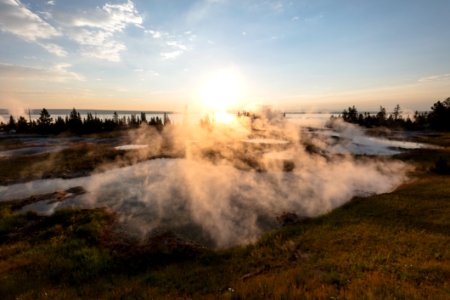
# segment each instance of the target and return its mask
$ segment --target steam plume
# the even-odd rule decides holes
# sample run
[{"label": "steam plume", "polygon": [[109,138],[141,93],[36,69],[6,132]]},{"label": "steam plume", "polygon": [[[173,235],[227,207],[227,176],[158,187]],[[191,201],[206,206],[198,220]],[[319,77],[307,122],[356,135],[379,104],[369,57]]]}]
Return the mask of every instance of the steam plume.
[{"label": "steam plume", "polygon": [[[56,179],[0,187],[1,199],[23,197],[32,193],[45,193],[80,185],[86,189],[87,193],[78,197],[74,202],[60,205],[76,205],[111,208],[119,213],[121,220],[141,236],[145,236],[157,230],[172,230],[208,246],[222,247],[254,241],[262,232],[276,226],[276,216],[286,212],[293,212],[302,216],[316,216],[327,212],[349,201],[352,197],[392,191],[405,180],[409,167],[403,163],[391,159],[357,158],[349,154],[333,154],[328,135],[313,134],[294,123],[281,118],[273,112],[269,114],[263,112],[255,123],[246,118],[232,125],[215,124],[208,128],[175,126],[164,130],[162,135],[155,139],[155,132],[143,128],[130,138],[138,144],[155,142],[154,146],[133,152],[137,155],[150,155],[166,149],[179,154],[181,158],[148,160],[128,167],[112,169],[87,177],[66,180]],[[247,142],[249,138],[268,140],[268,144]],[[271,143],[271,138],[283,142]]]}]

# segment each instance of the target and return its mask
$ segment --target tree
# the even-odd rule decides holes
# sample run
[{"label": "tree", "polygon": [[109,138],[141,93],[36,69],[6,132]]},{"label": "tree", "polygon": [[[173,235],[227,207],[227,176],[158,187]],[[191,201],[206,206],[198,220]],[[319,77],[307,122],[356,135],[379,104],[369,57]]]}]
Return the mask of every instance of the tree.
[{"label": "tree", "polygon": [[448,98],[442,102],[438,101],[431,107],[431,111],[428,116],[428,120],[430,124],[430,125],[433,129],[438,130],[450,131],[450,97]]},{"label": "tree", "polygon": [[141,112],[141,118],[140,116],[141,122],[146,123],[147,123],[146,114],[145,112]]},{"label": "tree", "polygon": [[29,127],[26,119],[22,116],[20,116],[17,123],[17,131],[20,133],[25,133],[29,131]]},{"label": "tree", "polygon": [[68,129],[73,132],[77,133],[81,133],[83,123],[82,122],[81,117],[79,111],[78,113],[74,107],[70,114],[68,121]]},{"label": "tree", "polygon": [[13,116],[11,114],[9,120],[9,121],[6,127],[8,131],[12,131],[17,129],[17,125],[15,120]]},{"label": "tree", "polygon": [[401,119],[401,112],[402,114],[400,107],[398,103],[395,107],[392,116],[393,114],[393,119],[396,121],[400,119]]},{"label": "tree", "polygon": [[54,128],[54,129],[56,133],[60,133],[65,131],[67,130],[66,121],[60,116],[59,115],[55,121]]},{"label": "tree", "polygon": [[48,128],[51,124],[53,120],[50,115],[48,111],[44,108],[43,108],[40,113],[40,116],[37,121],[38,125],[39,126],[43,128]]},{"label": "tree", "polygon": [[344,110],[342,114],[343,114],[343,119],[347,122],[353,123],[357,123],[358,119],[358,112],[355,106],[351,106],[353,107],[349,107],[348,110]]},{"label": "tree", "polygon": [[376,117],[378,121],[379,124],[377,125],[383,125],[385,123],[386,119],[386,114],[387,116],[386,109],[384,107],[380,106],[380,111],[377,113]]}]

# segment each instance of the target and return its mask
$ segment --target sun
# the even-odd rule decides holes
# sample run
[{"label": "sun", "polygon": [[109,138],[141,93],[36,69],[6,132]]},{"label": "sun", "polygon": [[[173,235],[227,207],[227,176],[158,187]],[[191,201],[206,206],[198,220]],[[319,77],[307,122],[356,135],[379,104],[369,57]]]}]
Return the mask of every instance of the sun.
[{"label": "sun", "polygon": [[210,112],[225,112],[236,106],[241,98],[242,82],[241,78],[238,72],[233,69],[229,68],[227,69],[222,69],[214,72],[207,76],[200,90],[200,98],[205,109]]}]

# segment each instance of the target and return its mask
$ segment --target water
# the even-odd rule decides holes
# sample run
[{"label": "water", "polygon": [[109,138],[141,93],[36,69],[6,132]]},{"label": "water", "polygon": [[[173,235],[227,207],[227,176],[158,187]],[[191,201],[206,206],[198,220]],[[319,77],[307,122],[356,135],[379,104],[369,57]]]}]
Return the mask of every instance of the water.
[{"label": "water", "polygon": [[[119,119],[124,118],[131,118],[133,115],[140,118],[141,113],[145,113],[147,121],[154,117],[158,117],[162,119],[165,113],[168,115],[172,122],[179,123],[183,122],[183,114],[167,111],[139,111],[117,110],[107,110],[85,109],[76,109],[80,114],[81,118],[87,118],[88,113],[91,113],[93,116],[103,120],[108,119],[113,119],[115,111],[118,115]],[[32,120],[36,121],[40,116],[41,109],[32,109],[29,111],[25,111],[19,115],[12,115],[17,120],[21,116],[25,117],[27,121],[31,119]],[[64,118],[70,115],[72,109],[47,109],[50,115],[54,120],[60,117]],[[10,114],[8,110],[4,109],[0,109],[0,121],[6,122],[9,120]]]},{"label": "water", "polygon": [[[206,115],[202,113],[185,113],[166,111],[147,111],[125,110],[110,110],[88,109],[76,109],[80,114],[81,118],[87,118],[88,113],[90,113],[94,116],[103,120],[113,118],[115,112],[117,113],[119,118],[131,118],[133,115],[140,118],[141,113],[145,113],[147,121],[154,117],[164,118],[164,113],[168,115],[173,124],[179,124],[188,123],[193,124],[198,123],[198,121]],[[306,123],[311,125],[313,121],[315,125],[320,126],[324,124],[328,121],[332,113],[286,113],[286,118],[294,121],[299,124]],[[18,115],[13,114],[13,117],[17,120],[21,115],[28,121],[29,119],[36,121],[40,116],[41,109],[30,109],[32,110],[27,110]],[[72,109],[46,109],[54,120],[60,117],[64,118],[70,115]],[[0,109],[0,121],[7,123],[11,114],[7,109]]]},{"label": "water", "polygon": [[[331,114],[286,114],[287,122],[294,126],[280,127],[279,135],[271,138],[270,131],[259,130],[259,134],[268,133],[267,137],[254,136],[250,139],[243,139],[240,134],[236,135],[237,146],[236,155],[240,155],[240,143],[246,144],[244,157],[266,164],[266,172],[245,171],[236,167],[233,160],[213,164],[208,160],[192,158],[158,159],[147,160],[130,166],[113,168],[84,177],[65,179],[59,178],[37,180],[0,187],[0,201],[17,199],[61,191],[81,186],[87,193],[67,197],[64,201],[56,202],[50,197],[24,207],[21,212],[31,210],[45,215],[52,214],[55,210],[67,207],[107,207],[117,212],[120,220],[130,227],[130,231],[143,237],[155,230],[168,229],[202,244],[214,247],[224,247],[253,241],[265,231],[276,226],[276,216],[284,212],[295,212],[302,216],[314,216],[325,213],[345,203],[354,197],[391,191],[407,179],[408,165],[394,160],[355,160],[352,154],[390,155],[397,153],[402,149],[426,147],[422,144],[368,137],[362,129],[354,125],[339,122],[331,129],[324,126]],[[27,142],[24,152],[35,146],[40,151],[48,151],[54,147],[60,147],[78,137],[48,139],[37,136],[26,136]],[[119,150],[145,149],[148,145],[138,139],[132,139],[128,145],[118,144],[119,140],[107,143]],[[304,141],[314,145],[317,150],[313,153],[304,150]],[[223,154],[233,158],[233,144],[223,149]],[[190,114],[190,122],[199,122],[201,114]],[[210,137],[205,137],[206,141],[199,138],[198,144],[210,145]],[[184,116],[180,114],[171,114],[180,118],[173,123],[183,122]],[[287,161],[293,168],[288,171],[283,171]],[[295,139],[290,137],[300,135],[303,139],[294,143]],[[332,155],[336,153],[345,153],[350,155]],[[4,155],[13,155],[6,150]],[[218,132],[217,141],[222,136]],[[91,141],[101,143],[101,139]]]}]

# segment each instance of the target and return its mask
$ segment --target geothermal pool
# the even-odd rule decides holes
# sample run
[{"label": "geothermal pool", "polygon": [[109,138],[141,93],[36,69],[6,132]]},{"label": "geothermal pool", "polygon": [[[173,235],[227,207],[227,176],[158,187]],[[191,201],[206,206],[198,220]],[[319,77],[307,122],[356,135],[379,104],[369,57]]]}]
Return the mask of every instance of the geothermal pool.
[{"label": "geothermal pool", "polygon": [[[121,222],[129,228],[130,234],[144,237],[156,230],[171,230],[187,238],[212,247],[224,247],[253,241],[265,231],[277,226],[277,216],[287,212],[293,212],[300,216],[316,216],[327,212],[345,203],[355,196],[364,196],[392,191],[407,179],[408,165],[395,160],[372,157],[357,158],[352,154],[390,155],[398,153],[404,149],[428,147],[422,144],[369,137],[359,128],[347,124],[331,129],[324,128],[304,130],[289,123],[289,127],[278,132],[281,137],[273,138],[267,137],[237,138],[240,144],[250,144],[243,150],[246,158],[258,160],[266,167],[263,172],[236,168],[233,156],[228,155],[232,148],[226,147],[218,151],[227,151],[227,159],[212,161],[201,157],[156,159],[148,160],[129,166],[99,171],[90,176],[68,179],[45,179],[4,186],[0,186],[0,201],[19,199],[61,191],[76,187],[82,187],[85,193],[70,195],[60,201],[44,199],[23,207],[21,212],[32,210],[45,215],[66,207],[105,207],[117,212]],[[116,150],[141,151],[148,147],[136,138],[138,142],[116,146]],[[283,164],[287,160],[294,166],[286,172],[276,164]],[[317,153],[305,151],[304,142],[318,149]],[[203,141],[201,137],[194,137],[200,146]],[[264,145],[263,150],[252,144]],[[208,141],[209,145],[217,145],[214,141]],[[292,140],[291,136],[297,136],[299,140]],[[270,144],[283,146],[271,148]]]},{"label": "geothermal pool", "polygon": [[72,187],[80,186],[86,189],[86,193],[61,202],[43,201],[24,207],[22,211],[33,210],[43,214],[52,214],[54,210],[66,207],[106,207],[117,212],[132,233],[143,237],[155,230],[161,228],[180,232],[191,239],[212,247],[223,247],[253,241],[263,232],[276,226],[276,217],[285,212],[294,212],[302,216],[315,216],[329,211],[343,204],[354,196],[360,196],[391,191],[406,179],[407,166],[398,162],[387,163],[377,162],[358,162],[351,160],[341,160],[332,163],[324,159],[303,157],[301,168],[297,168],[292,172],[268,172],[264,173],[241,171],[229,165],[214,165],[207,162],[182,159],[156,159],[86,177],[70,179],[47,179],[0,187],[1,200],[24,198],[33,195],[65,190]]}]

